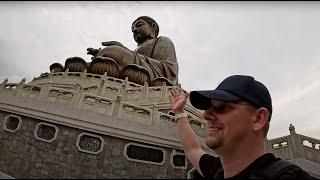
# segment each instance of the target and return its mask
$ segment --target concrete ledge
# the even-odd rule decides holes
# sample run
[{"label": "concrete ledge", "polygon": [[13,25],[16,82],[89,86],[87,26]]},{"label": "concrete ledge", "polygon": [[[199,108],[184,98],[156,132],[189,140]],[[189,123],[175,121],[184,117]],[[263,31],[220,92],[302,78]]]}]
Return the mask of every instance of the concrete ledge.
[{"label": "concrete ledge", "polygon": [[308,173],[316,178],[320,178],[320,164],[316,163],[306,159],[300,158],[296,158],[294,161],[296,165],[297,165],[303,169],[304,170],[308,172]]},{"label": "concrete ledge", "polygon": [[15,179],[15,178],[4,173],[0,171],[0,179]]}]

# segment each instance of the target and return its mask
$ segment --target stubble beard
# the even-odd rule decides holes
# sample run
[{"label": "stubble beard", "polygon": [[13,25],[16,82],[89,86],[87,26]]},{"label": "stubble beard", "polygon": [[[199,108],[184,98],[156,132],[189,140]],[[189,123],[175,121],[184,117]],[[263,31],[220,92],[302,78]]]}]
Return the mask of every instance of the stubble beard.
[{"label": "stubble beard", "polygon": [[211,136],[207,137],[206,142],[206,144],[210,149],[215,150],[222,146],[223,144],[223,138],[221,137],[209,137]]}]

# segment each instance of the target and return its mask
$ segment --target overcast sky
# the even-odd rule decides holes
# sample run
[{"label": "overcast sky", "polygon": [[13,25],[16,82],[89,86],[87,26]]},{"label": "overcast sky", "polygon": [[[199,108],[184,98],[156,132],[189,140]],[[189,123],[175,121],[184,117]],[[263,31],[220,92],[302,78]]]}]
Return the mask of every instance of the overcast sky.
[{"label": "overcast sky", "polygon": [[160,27],[159,35],[169,37],[175,45],[179,68],[179,81],[185,90],[199,90],[214,89],[225,78],[231,75],[238,74],[251,75],[266,85],[271,93],[274,109],[268,139],[272,138],[289,135],[289,124],[294,124],[297,133],[320,139],[320,119],[318,115],[320,111],[320,20],[320,2],[201,2],[102,2],[62,2],[2,2],[0,4],[0,83],[6,78],[15,83],[26,77],[28,82],[42,73],[49,72],[49,66],[56,62],[63,64],[68,57],[79,56],[89,62],[91,56],[86,54],[86,47],[101,47],[101,41],[115,40],[119,41],[130,49],[137,48],[130,29],[133,20],[142,15],[146,15],[155,19]]}]

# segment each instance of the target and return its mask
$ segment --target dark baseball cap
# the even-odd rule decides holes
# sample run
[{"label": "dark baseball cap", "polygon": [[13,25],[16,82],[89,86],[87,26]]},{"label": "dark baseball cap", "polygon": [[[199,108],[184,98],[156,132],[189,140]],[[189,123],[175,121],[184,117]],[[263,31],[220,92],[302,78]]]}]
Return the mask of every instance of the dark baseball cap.
[{"label": "dark baseball cap", "polygon": [[269,120],[271,119],[272,111],[272,102],[270,94],[268,90],[265,85],[260,82],[255,80],[253,77],[244,75],[233,75],[223,80],[218,86],[215,90],[208,90],[190,91],[190,101],[193,106],[198,109],[202,110],[206,110],[210,108],[212,99],[216,100],[227,101],[237,101],[241,100],[245,101],[254,106],[258,108],[264,107],[268,110],[269,114]]}]

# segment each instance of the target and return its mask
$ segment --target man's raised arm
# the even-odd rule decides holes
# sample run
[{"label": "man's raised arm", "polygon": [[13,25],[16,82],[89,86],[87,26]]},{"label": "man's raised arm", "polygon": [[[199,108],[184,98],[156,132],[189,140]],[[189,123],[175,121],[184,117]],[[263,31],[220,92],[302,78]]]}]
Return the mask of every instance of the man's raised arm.
[{"label": "man's raised arm", "polygon": [[190,94],[182,92],[181,93],[175,90],[171,90],[169,95],[169,99],[171,104],[172,110],[174,112],[177,119],[177,123],[179,134],[183,149],[188,159],[201,175],[202,175],[202,173],[199,166],[199,161],[201,157],[201,156],[206,153],[202,150],[200,143],[199,143],[196,135],[191,127],[189,123],[186,115],[184,111],[184,108]]}]

